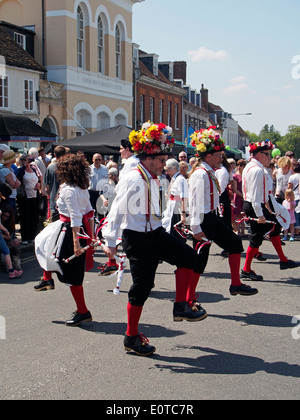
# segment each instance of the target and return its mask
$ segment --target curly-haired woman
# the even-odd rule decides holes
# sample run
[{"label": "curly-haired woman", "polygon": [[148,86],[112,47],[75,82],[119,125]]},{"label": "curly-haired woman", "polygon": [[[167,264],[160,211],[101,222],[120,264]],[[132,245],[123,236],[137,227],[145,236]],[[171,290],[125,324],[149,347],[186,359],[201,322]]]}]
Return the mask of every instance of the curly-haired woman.
[{"label": "curly-haired woman", "polygon": [[[83,321],[87,322],[92,320],[91,312],[86,307],[83,288],[84,272],[90,270],[93,265],[93,257],[92,252],[86,252],[82,249],[86,244],[86,240],[79,239],[82,227],[86,233],[92,240],[94,236],[94,213],[90,203],[88,190],[89,182],[89,164],[84,156],[79,154],[69,154],[59,159],[57,170],[57,176],[60,183],[59,195],[57,202],[60,219],[64,223],[65,233],[59,255],[59,264],[62,270],[63,274],[57,273],[59,280],[63,283],[69,285],[72,294],[77,306],[72,318],[65,322],[67,326],[77,326]],[[75,253],[76,257],[68,263],[63,261]]]}]

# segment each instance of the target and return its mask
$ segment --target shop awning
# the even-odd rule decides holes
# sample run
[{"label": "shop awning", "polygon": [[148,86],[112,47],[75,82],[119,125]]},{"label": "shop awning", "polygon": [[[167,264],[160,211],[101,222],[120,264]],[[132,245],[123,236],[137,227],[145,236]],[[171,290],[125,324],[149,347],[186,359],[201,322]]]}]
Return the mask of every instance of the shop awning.
[{"label": "shop awning", "polygon": [[57,137],[56,135],[44,129],[38,125],[28,117],[12,115],[13,114],[5,114],[1,113],[0,116],[0,141],[21,142],[55,142]]},{"label": "shop awning", "polygon": [[173,152],[176,154],[182,151],[186,151],[188,155],[194,155],[195,153],[195,149],[192,147],[188,145],[186,149],[186,147],[184,143],[176,140],[173,148]]},{"label": "shop awning", "polygon": [[[227,154],[228,157],[233,157],[235,160],[242,159],[243,155],[242,151],[238,149],[234,148],[230,146],[226,146],[225,152],[225,154]],[[226,153],[226,152],[230,152],[228,153]],[[233,155],[235,156],[232,156]]]}]

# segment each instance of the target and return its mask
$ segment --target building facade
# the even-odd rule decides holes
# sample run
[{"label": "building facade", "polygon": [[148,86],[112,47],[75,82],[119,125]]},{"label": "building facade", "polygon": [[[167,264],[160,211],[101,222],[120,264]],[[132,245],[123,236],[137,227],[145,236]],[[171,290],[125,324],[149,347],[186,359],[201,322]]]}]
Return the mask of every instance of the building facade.
[{"label": "building facade", "polygon": [[185,91],[174,82],[173,75],[173,62],[159,62],[157,54],[149,54],[140,50],[138,45],[134,44],[133,49],[134,75],[134,94],[133,117],[133,126],[138,130],[145,121],[160,122],[172,127],[174,136],[178,143],[182,141],[183,100]]},{"label": "building facade", "polygon": [[132,126],[133,83],[132,70],[132,11],[134,3],[144,0],[66,0],[0,0],[0,15],[2,20],[23,27],[29,27],[35,32],[34,45],[34,58],[47,69],[46,77],[41,81],[40,124],[46,124],[52,128],[60,138],[65,139],[122,124]]}]

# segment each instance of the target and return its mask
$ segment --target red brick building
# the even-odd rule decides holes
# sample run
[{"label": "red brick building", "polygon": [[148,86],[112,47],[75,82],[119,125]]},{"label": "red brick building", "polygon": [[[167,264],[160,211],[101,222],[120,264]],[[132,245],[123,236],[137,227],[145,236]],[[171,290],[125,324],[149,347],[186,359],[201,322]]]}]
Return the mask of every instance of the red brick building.
[{"label": "red brick building", "polygon": [[133,54],[134,58],[134,82],[133,122],[134,129],[139,129],[144,122],[149,120],[156,123],[162,122],[172,127],[175,139],[179,142],[182,142],[183,125],[183,99],[186,93],[185,90],[180,87],[174,82],[173,69],[173,62],[159,63],[157,54],[148,54],[139,50],[135,45],[136,49]]}]

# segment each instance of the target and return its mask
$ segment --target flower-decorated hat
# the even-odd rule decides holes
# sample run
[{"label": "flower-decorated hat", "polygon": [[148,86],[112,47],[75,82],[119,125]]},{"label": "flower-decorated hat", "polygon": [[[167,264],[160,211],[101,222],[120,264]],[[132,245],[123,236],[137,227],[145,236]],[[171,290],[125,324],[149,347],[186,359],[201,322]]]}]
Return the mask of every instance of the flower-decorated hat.
[{"label": "flower-decorated hat", "polygon": [[220,136],[219,132],[215,131],[216,127],[212,126],[206,129],[200,129],[199,131],[195,131],[191,136],[191,145],[195,148],[197,157],[205,155],[210,153],[214,153],[219,151],[223,151],[225,148],[225,142]]},{"label": "flower-decorated hat", "polygon": [[249,147],[250,153],[254,153],[255,154],[262,151],[267,150],[273,150],[275,146],[275,145],[270,142],[272,141],[266,140],[265,140],[261,142],[253,142],[249,144]]},{"label": "flower-decorated hat", "polygon": [[170,154],[172,150],[175,140],[172,132],[172,128],[167,126],[163,123],[157,124],[147,122],[142,125],[141,130],[137,131],[133,130],[129,136],[129,140],[132,146],[133,152],[137,155],[142,156],[140,155],[148,156],[163,155]]}]

